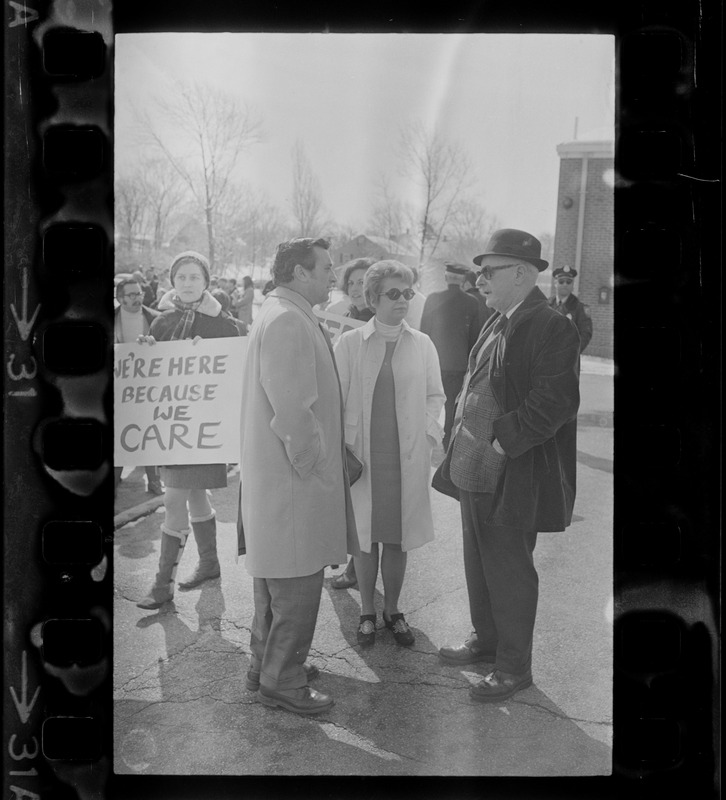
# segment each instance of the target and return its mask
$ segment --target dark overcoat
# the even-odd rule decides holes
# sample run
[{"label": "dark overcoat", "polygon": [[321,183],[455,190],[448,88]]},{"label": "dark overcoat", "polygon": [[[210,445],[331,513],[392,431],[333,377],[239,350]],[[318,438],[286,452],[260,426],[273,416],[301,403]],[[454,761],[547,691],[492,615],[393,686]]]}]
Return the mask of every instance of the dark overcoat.
[{"label": "dark overcoat", "polygon": [[479,304],[475,299],[462,290],[460,286],[452,284],[446,290],[430,294],[426,299],[423,310],[419,329],[432,339],[437,351],[442,372],[451,371],[465,373],[467,368],[469,352],[477,340],[481,326]]},{"label": "dark overcoat", "polygon": [[[489,365],[490,384],[503,415],[493,421],[494,434],[507,456],[505,467],[497,485],[489,523],[542,532],[564,530],[571,522],[576,489],[576,417],[579,404],[579,337],[576,329],[567,318],[552,309],[541,291],[535,287],[512,316],[493,351]],[[494,315],[485,325],[482,336],[495,324],[500,315]]]},{"label": "dark overcoat", "polygon": [[593,325],[588,306],[582,303],[576,295],[572,294],[567,299],[564,304],[559,305],[556,296],[552,297],[549,302],[550,306],[573,322],[578,331],[580,339],[580,350],[581,354],[585,350],[592,338],[593,334]]}]

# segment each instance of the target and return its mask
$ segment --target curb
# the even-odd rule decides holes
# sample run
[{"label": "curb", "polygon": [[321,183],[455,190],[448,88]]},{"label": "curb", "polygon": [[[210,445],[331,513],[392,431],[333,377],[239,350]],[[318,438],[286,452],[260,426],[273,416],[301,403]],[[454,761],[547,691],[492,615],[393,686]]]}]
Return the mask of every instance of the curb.
[{"label": "curb", "polygon": [[156,496],[144,502],[125,510],[114,516],[114,531],[121,527],[144,516],[151,514],[164,503],[164,498],[162,494],[161,496]]}]

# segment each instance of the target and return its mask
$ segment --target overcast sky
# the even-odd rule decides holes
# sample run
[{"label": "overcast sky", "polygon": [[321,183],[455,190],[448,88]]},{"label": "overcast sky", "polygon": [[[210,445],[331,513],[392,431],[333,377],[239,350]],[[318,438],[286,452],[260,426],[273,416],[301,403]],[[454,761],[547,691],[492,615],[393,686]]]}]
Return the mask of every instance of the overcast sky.
[{"label": "overcast sky", "polygon": [[154,97],[167,95],[174,78],[211,84],[241,98],[260,116],[266,137],[242,157],[243,173],[250,184],[265,191],[273,202],[287,211],[291,189],[291,151],[296,139],[302,139],[311,165],[321,184],[325,206],[334,221],[365,229],[380,172],[402,187],[397,146],[401,125],[417,120],[437,127],[467,151],[474,166],[474,194],[504,226],[554,234],[559,161],[555,146],[574,139],[576,117],[579,139],[613,139],[614,105],[614,37],[603,35],[485,34],[169,34],[128,34],[116,36],[116,168],[122,172],[140,156],[133,134],[133,106],[154,114]]}]

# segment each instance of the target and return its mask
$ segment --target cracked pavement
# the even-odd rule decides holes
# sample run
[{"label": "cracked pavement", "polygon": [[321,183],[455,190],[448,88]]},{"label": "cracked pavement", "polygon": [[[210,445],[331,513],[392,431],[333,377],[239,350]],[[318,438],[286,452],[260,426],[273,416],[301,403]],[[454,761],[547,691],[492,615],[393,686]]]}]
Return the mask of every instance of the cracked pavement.
[{"label": "cracked pavement", "polygon": [[[412,649],[397,646],[390,631],[379,627],[375,646],[361,651],[354,636],[360,610],[357,590],[333,590],[329,581],[341,570],[327,570],[315,637],[309,658],[322,672],[312,685],[334,697],[334,707],[318,717],[304,717],[261,705],[245,687],[252,608],[252,584],[241,557],[235,564],[237,476],[226,490],[214,491],[222,577],[191,591],[177,592],[173,601],[156,611],[143,611],[134,605],[146,592],[156,570],[161,515],[154,512],[115,532],[114,680],[114,771],[127,774],[536,776],[610,774],[612,722],[612,473],[599,468],[603,460],[612,462],[612,430],[582,426],[577,448],[591,458],[579,460],[576,520],[566,533],[540,534],[535,555],[540,577],[540,599],[534,645],[533,685],[499,705],[473,702],[467,690],[489,670],[484,662],[456,668],[439,663],[438,647],[463,641],[469,632],[458,504],[434,492],[435,542],[411,552],[400,605],[417,638]],[[178,573],[184,576],[196,559],[194,543],[189,541]],[[378,594],[379,624],[383,598]]]}]

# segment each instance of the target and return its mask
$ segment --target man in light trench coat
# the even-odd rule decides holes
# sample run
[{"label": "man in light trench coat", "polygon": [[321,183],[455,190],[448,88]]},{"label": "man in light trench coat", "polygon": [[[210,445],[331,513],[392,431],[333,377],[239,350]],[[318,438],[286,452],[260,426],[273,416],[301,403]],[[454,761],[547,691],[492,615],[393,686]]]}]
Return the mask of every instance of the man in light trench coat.
[{"label": "man in light trench coat", "polygon": [[258,701],[302,714],[316,714],[333,706],[332,698],[311,688],[308,683],[319,671],[305,662],[313,639],[321,595],[324,566],[346,562],[346,553],[359,554],[345,462],[340,384],[329,340],[311,307],[326,300],[335,280],[327,240],[304,238],[279,244],[273,268],[274,290],[267,295],[250,333],[243,380],[241,432],[241,552],[246,552],[246,569],[253,578],[255,609],[251,635],[251,663],[246,688],[257,691]]}]

